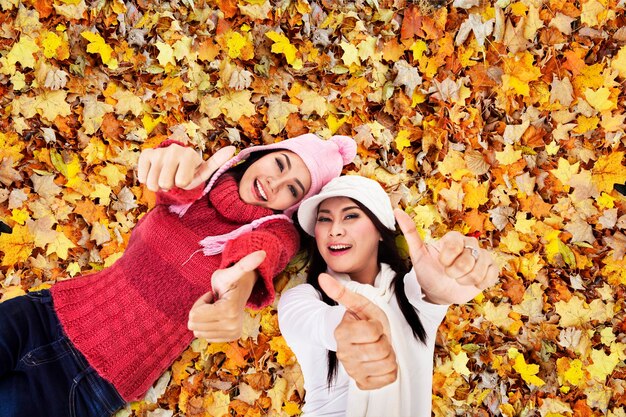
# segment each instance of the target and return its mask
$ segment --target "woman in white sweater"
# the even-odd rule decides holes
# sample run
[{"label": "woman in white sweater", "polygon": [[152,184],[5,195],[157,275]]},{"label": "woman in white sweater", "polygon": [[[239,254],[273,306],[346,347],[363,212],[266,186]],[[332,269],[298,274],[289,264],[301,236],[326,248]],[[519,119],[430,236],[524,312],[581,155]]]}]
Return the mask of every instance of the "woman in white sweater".
[{"label": "woman in white sweater", "polygon": [[[401,210],[394,211],[386,193],[377,182],[358,176],[344,176],[333,180],[317,195],[305,201],[299,209],[298,219],[305,232],[315,237],[316,245],[313,251],[307,282],[283,293],[278,306],[280,330],[296,356],[302,369],[306,393],[303,411],[305,416],[396,417],[431,417],[431,407],[433,352],[437,329],[445,315],[449,304],[466,302],[497,281],[499,273],[488,250],[480,249],[477,240],[451,231],[434,244],[425,245],[420,238],[410,217]],[[398,253],[394,235],[396,219],[407,241],[413,268],[408,268]]]}]

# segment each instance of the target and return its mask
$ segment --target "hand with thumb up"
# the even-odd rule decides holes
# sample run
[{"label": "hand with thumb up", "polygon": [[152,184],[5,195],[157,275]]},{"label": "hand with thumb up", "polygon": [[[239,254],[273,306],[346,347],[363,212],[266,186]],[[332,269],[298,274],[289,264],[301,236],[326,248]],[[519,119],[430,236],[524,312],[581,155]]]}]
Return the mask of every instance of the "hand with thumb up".
[{"label": "hand with thumb up", "polygon": [[318,279],[321,288],[331,299],[344,306],[347,310],[334,333],[337,344],[337,357],[350,377],[354,379],[358,387],[362,390],[370,390],[380,388],[392,383],[396,380],[398,371],[395,353],[391,344],[390,329],[388,319],[384,312],[368,299],[347,289],[328,274],[321,274]]},{"label": "hand with thumb up", "polygon": [[241,337],[244,308],[251,293],[257,278],[256,268],[262,263],[266,256],[265,251],[256,251],[244,257],[232,266],[228,268],[215,271],[212,276],[212,291],[201,296],[194,304],[189,313],[188,327],[197,338],[204,338],[211,342],[227,342],[235,340]]}]

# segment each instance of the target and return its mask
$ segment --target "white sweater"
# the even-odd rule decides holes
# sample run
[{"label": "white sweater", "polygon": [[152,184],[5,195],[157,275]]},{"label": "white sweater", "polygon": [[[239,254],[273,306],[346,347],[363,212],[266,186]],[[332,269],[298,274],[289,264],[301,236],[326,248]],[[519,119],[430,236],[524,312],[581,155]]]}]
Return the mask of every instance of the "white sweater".
[{"label": "white sweater", "polygon": [[[327,350],[337,351],[334,332],[345,312],[345,308],[341,306],[331,306],[323,302],[319,293],[310,284],[302,284],[283,293],[278,305],[280,331],[295,354],[302,369],[306,394],[303,410],[305,416],[321,416],[344,417],[348,412],[348,393],[362,401],[364,395],[369,395],[372,391],[355,392],[356,386],[339,362],[336,382],[328,391],[326,379],[328,371]],[[400,410],[400,404],[389,404],[390,397],[386,397],[386,417],[427,417],[431,416],[433,358],[434,344],[437,330],[446,313],[448,306],[431,304],[423,300],[423,294],[412,269],[404,278],[407,297],[409,301],[417,310],[427,335],[426,345],[414,338],[410,327],[399,309],[395,296],[390,297],[386,308],[396,319],[395,327],[405,336],[406,350],[411,354],[409,358],[397,359],[401,365],[402,385],[405,397],[408,385],[411,398],[402,400],[403,405],[409,404],[409,411],[389,413],[392,409]],[[374,285],[380,291],[384,291],[380,284],[388,286],[388,279],[384,279],[392,270],[383,263]],[[349,280],[347,275],[328,272],[346,284]],[[356,404],[356,409],[363,408],[360,404]],[[394,347],[398,357],[398,348]],[[355,404],[351,408],[354,414]]]}]

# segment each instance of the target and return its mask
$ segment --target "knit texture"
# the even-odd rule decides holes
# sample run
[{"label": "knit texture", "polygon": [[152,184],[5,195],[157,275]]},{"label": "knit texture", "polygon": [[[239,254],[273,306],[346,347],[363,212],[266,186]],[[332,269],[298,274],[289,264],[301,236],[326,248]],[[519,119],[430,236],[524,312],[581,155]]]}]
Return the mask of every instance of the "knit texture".
[{"label": "knit texture", "polygon": [[[175,189],[167,193],[157,193],[157,206],[141,219],[135,227],[123,256],[110,267],[102,271],[55,284],[51,289],[55,309],[66,333],[100,375],[110,381],[127,402],[142,397],[152,384],[192,341],[193,333],[187,329],[188,314],[194,302],[203,294],[211,290],[210,281],[215,270],[229,266],[251,252],[262,249],[268,254],[259,268],[260,276],[247,305],[258,309],[270,303],[274,297],[273,279],[285,266],[298,249],[299,237],[293,225],[283,220],[270,221],[230,242],[220,254],[209,256],[202,255],[198,242],[207,236],[227,233],[253,220],[273,213],[268,209],[247,204],[239,199],[238,184],[231,176],[224,175],[206,197],[196,200],[202,193],[202,187],[189,191]],[[183,217],[169,211],[167,204],[183,204],[194,201]]]}]

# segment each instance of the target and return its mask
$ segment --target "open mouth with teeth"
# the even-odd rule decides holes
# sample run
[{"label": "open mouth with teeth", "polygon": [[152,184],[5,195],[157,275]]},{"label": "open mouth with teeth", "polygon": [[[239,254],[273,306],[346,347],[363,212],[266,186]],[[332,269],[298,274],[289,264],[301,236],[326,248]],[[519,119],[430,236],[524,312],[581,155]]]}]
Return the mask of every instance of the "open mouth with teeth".
[{"label": "open mouth with teeth", "polygon": [[254,183],[256,193],[259,199],[263,201],[268,201],[267,195],[264,190],[259,180],[257,178]]},{"label": "open mouth with teeth", "polygon": [[353,245],[345,244],[333,244],[328,246],[329,251],[333,254],[340,254],[344,253],[353,247],[351,246]]}]

